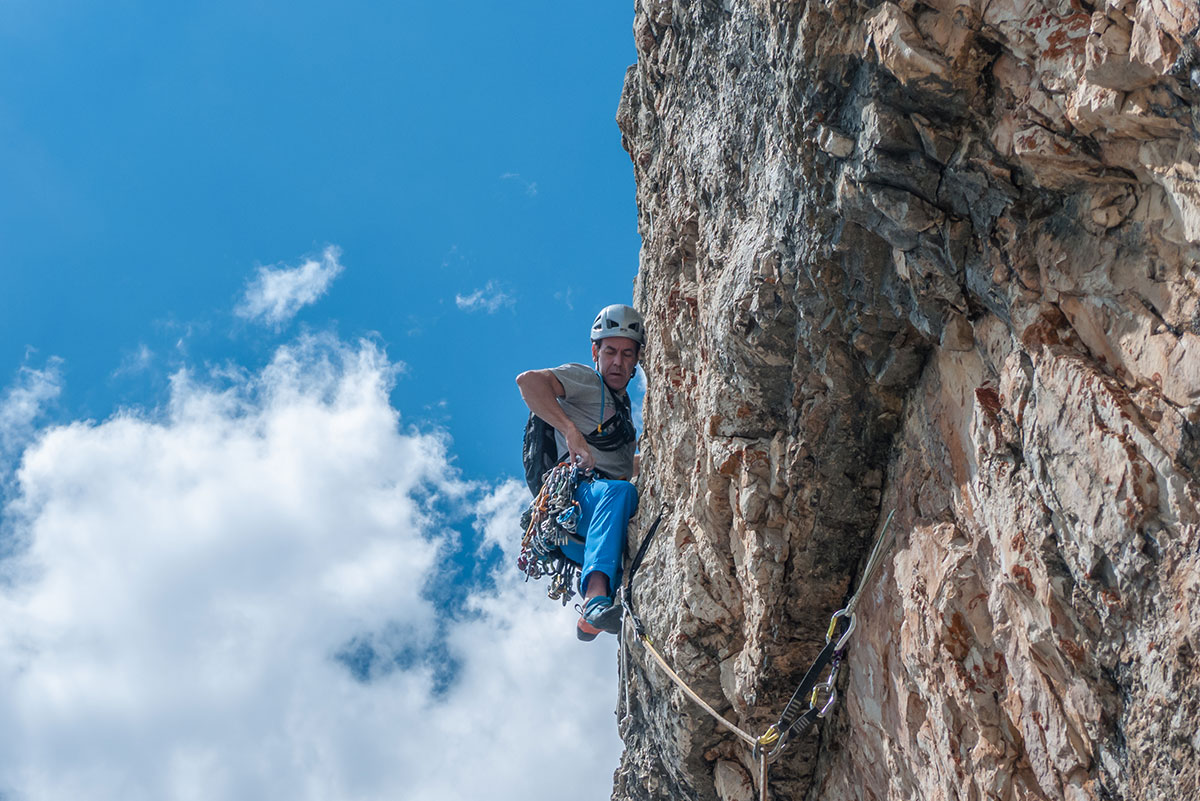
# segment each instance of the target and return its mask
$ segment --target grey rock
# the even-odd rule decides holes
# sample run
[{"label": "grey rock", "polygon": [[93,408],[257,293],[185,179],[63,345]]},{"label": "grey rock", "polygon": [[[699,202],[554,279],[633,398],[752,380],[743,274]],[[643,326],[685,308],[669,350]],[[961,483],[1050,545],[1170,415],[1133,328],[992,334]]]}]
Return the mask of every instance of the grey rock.
[{"label": "grey rock", "polygon": [[[665,521],[633,588],[650,637],[689,684],[737,726],[759,735],[777,716],[824,640],[829,619],[857,585],[865,555],[889,510],[899,536],[858,607],[858,626],[839,676],[840,704],[770,767],[769,796],[778,799],[1165,799],[1200,795],[1200,641],[1200,152],[1190,59],[1200,6],[1131,0],[1083,14],[1065,0],[856,4],[754,0],[636,2],[637,63],[629,71],[616,117],[634,168],[643,249],[633,296],[649,320],[641,506],[630,548],[661,509]],[[632,641],[628,707],[620,710],[625,746],[614,799],[757,799],[758,772],[748,748],[682,695]]]}]

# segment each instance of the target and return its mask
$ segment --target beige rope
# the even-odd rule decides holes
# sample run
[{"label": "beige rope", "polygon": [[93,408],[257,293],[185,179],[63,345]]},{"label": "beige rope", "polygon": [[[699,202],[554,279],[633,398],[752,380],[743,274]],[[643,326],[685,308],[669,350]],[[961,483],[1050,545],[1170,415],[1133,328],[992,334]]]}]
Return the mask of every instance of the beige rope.
[{"label": "beige rope", "polygon": [[756,746],[758,742],[757,738],[741,729],[721,715],[689,687],[669,666],[665,660],[652,644],[647,636],[643,635],[638,638],[664,671],[676,684],[687,695],[727,729],[752,747]]},{"label": "beige rope", "polygon": [[[639,640],[662,669],[683,692],[719,723],[753,749],[759,744],[759,739],[740,728],[719,713],[686,684],[680,676],[672,670],[660,653],[654,647],[647,636],[634,637]],[[760,767],[759,772],[760,801],[768,801],[767,749],[761,749],[759,756]]]}]

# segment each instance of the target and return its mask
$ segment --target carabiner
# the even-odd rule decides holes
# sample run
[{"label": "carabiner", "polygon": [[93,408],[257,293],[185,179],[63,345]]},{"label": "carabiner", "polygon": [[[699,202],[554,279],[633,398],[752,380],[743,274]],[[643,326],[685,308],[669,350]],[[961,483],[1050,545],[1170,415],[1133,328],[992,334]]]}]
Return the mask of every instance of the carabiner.
[{"label": "carabiner", "polygon": [[783,735],[771,750],[765,754],[765,758],[768,763],[774,763],[786,748],[788,744],[789,735]]},{"label": "carabiner", "polygon": [[[844,649],[848,641],[856,626],[856,613],[849,613],[850,622],[846,631],[842,634],[835,647],[835,652],[839,652]],[[847,617],[847,609],[842,609],[837,611],[832,615],[829,628],[826,637],[826,643],[829,643],[832,638],[836,628],[838,617]]]},{"label": "carabiner", "polygon": [[838,697],[837,691],[835,687],[829,687],[830,694],[824,705],[818,713],[818,717],[823,719],[832,708],[836,702]]},{"label": "carabiner", "polygon": [[767,746],[772,745],[779,740],[781,733],[777,724],[771,724],[767,731],[757,739],[756,744],[760,746]]}]

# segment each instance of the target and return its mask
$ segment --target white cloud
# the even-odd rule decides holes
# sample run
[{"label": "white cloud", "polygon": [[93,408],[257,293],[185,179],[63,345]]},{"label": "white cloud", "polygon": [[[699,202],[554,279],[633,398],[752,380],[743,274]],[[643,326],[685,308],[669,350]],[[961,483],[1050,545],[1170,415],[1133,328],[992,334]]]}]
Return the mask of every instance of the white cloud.
[{"label": "white cloud", "polygon": [[523,179],[519,173],[511,172],[506,172],[500,175],[500,180],[505,181],[513,181],[522,186],[526,195],[532,197],[538,195],[538,188],[537,183]]},{"label": "white cloud", "polygon": [[155,353],[145,343],[140,343],[136,351],[128,353],[123,357],[120,364],[113,372],[113,377],[133,376],[150,369],[155,359]]},{"label": "white cloud", "polygon": [[482,310],[490,314],[494,313],[504,306],[510,306],[514,304],[515,300],[496,286],[494,282],[489,281],[483,289],[477,289],[469,295],[456,294],[455,299],[456,304],[460,310],[471,312]]},{"label": "white cloud", "polygon": [[[575,614],[544,598],[544,586],[523,583],[512,562],[524,489],[515,481],[488,490],[461,482],[450,465],[445,437],[402,430],[387,395],[397,368],[372,344],[309,338],[282,349],[260,374],[229,370],[221,381],[176,374],[169,403],[159,414],[126,413],[101,423],[83,422],[46,429],[24,454],[15,497],[4,510],[25,550],[0,562],[0,796],[13,801],[71,799],[337,799],[553,798],[608,799],[619,749],[612,712],[616,696],[614,640],[578,644],[571,631]],[[462,598],[463,614],[449,619],[423,592],[453,539],[438,511],[448,504],[473,511],[484,540],[506,550],[492,589]],[[439,657],[458,665],[450,685],[437,693]],[[350,650],[360,656],[352,667],[337,658]]]},{"label": "white cloud", "polygon": [[42,370],[23,366],[19,371],[16,379],[0,398],[0,473],[5,472],[3,467],[34,435],[36,421],[48,403],[59,396],[62,386],[61,359],[51,358]]},{"label": "white cloud", "polygon": [[644,410],[644,400],[647,389],[646,372],[643,365],[639,365],[633,380],[633,385],[629,393],[631,397],[631,415],[638,433],[644,430],[643,414]]},{"label": "white cloud", "polygon": [[325,293],[334,279],[342,272],[343,266],[339,263],[340,249],[331,245],[323,251],[319,261],[309,259],[296,268],[280,268],[259,267],[253,280],[249,282],[242,300],[234,311],[237,315],[249,320],[259,321],[278,327],[290,320],[302,307],[313,303]]},{"label": "white cloud", "polygon": [[554,293],[554,299],[565,305],[568,310],[574,310],[573,299],[573,287],[569,287],[564,291],[559,291]]}]

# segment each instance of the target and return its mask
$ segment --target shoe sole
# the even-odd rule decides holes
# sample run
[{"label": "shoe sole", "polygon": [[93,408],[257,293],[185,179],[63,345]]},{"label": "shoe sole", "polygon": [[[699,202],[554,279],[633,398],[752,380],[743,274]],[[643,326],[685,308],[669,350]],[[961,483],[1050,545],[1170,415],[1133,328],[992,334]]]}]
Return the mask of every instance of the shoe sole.
[{"label": "shoe sole", "polygon": [[577,635],[577,639],[584,642],[589,642],[595,639],[598,635],[598,633],[590,633],[586,632],[577,625],[576,631]]}]

